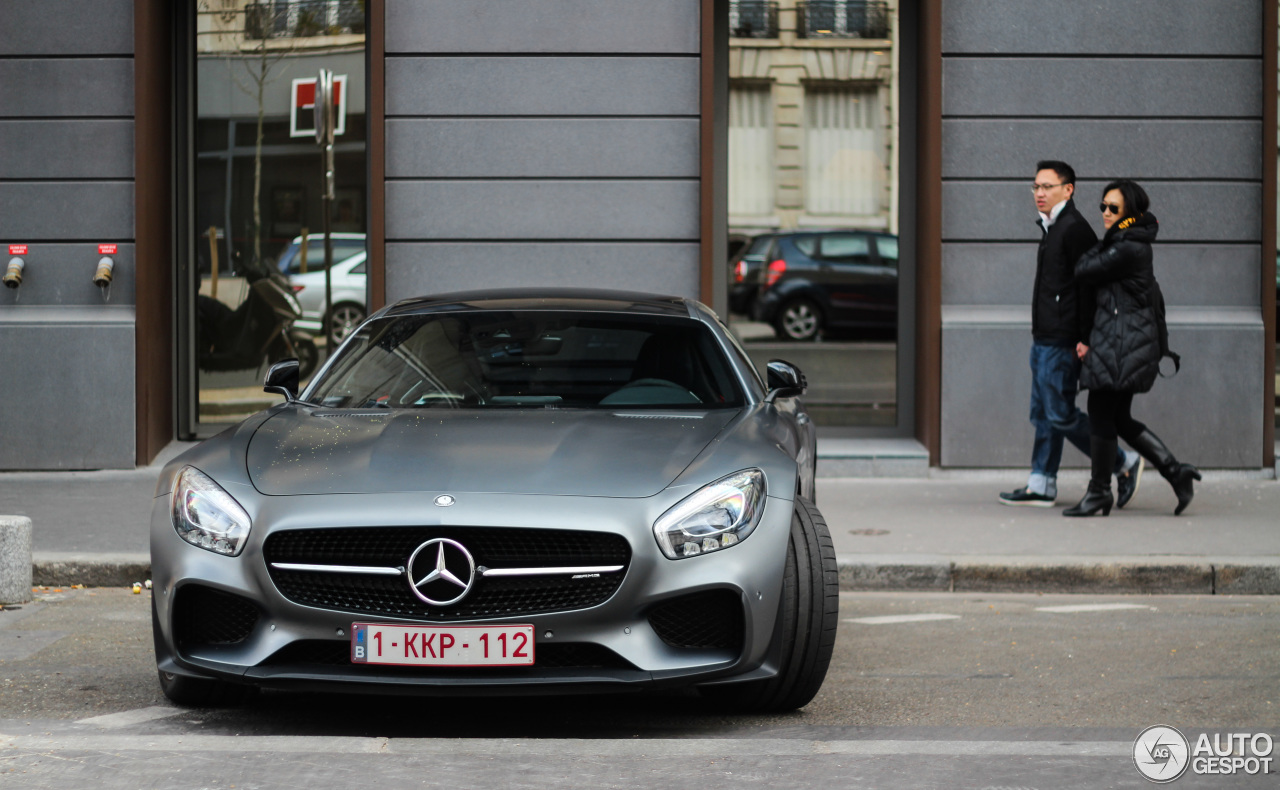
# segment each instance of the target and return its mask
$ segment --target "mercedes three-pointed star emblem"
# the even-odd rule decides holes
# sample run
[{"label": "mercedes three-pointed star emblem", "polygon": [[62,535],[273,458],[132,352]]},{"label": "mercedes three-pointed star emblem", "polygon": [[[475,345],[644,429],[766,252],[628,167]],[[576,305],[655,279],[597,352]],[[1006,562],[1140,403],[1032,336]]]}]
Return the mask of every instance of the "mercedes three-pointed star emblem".
[{"label": "mercedes three-pointed star emblem", "polygon": [[408,575],[411,589],[418,598],[431,605],[444,606],[454,604],[466,596],[474,583],[475,573],[475,563],[470,553],[459,542],[446,538],[435,538],[420,545],[411,555],[408,565]]}]

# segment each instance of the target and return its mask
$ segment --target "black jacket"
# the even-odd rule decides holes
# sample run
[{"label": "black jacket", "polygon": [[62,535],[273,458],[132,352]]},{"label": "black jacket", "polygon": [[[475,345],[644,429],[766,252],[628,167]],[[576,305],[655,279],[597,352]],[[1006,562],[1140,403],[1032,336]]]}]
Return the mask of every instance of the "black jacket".
[{"label": "black jacket", "polygon": [[1093,306],[1087,297],[1082,300],[1079,287],[1074,277],[1074,265],[1081,255],[1098,241],[1096,233],[1069,199],[1055,221],[1043,235],[1039,245],[1032,310],[1032,333],[1037,342],[1053,345],[1072,346],[1087,337],[1086,329]]},{"label": "black jacket", "polygon": [[1092,287],[1096,305],[1087,342],[1090,350],[1083,359],[1080,385],[1085,388],[1138,393],[1149,391],[1158,375],[1161,352],[1158,321],[1151,300],[1151,290],[1154,279],[1151,243],[1158,233],[1158,221],[1148,212],[1136,220],[1127,220],[1107,232],[1103,240],[1083,255],[1075,266],[1076,276],[1083,288]]}]

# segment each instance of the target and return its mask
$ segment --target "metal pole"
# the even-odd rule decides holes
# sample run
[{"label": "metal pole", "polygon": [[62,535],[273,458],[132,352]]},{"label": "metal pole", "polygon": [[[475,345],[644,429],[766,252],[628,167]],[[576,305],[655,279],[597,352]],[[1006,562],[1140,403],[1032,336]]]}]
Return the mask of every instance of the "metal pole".
[{"label": "metal pole", "polygon": [[326,143],[324,152],[325,180],[325,188],[322,201],[324,246],[325,292],[324,332],[326,347],[326,356],[334,351],[329,346],[331,339],[330,326],[332,322],[332,299],[331,284],[333,256],[331,233],[331,207],[334,196],[333,185],[334,180],[333,145],[331,140]]},{"label": "metal pole", "polygon": [[322,325],[326,346],[326,355],[333,351],[329,347],[332,304],[331,282],[332,252],[331,227],[331,207],[334,196],[334,136],[336,121],[333,103],[333,76],[330,70],[321,68],[316,85],[315,102],[316,138],[322,149],[322,230],[324,239],[325,295],[325,308],[322,318]]}]

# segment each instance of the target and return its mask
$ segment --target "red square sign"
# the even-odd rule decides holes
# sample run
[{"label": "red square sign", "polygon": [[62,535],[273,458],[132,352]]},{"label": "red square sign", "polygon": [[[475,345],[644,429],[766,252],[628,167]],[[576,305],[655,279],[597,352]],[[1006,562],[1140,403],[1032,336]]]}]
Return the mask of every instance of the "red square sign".
[{"label": "red square sign", "polygon": [[24,244],[10,244],[8,247],[9,255],[28,255],[28,245]]},{"label": "red square sign", "polygon": [[113,255],[117,254],[117,244],[98,244],[98,254],[103,255]]},{"label": "red square sign", "polygon": [[[291,103],[292,111],[290,126],[290,137],[315,137],[314,120],[314,106],[317,78],[293,79],[291,87],[292,99]],[[333,89],[336,114],[335,136],[344,135],[347,103],[346,90],[348,75],[335,75]]]}]

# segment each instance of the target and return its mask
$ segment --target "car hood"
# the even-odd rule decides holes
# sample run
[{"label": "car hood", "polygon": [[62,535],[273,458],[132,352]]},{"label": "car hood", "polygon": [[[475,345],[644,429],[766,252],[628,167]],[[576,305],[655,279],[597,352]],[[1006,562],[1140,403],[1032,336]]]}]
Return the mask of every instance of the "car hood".
[{"label": "car hood", "polygon": [[352,412],[292,405],[282,409],[258,428],[247,446],[246,463],[252,484],[265,495],[409,492],[494,493],[627,497],[650,497],[667,487],[738,413],[735,409],[696,412],[529,410],[459,410],[447,409]]}]

